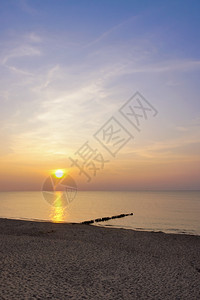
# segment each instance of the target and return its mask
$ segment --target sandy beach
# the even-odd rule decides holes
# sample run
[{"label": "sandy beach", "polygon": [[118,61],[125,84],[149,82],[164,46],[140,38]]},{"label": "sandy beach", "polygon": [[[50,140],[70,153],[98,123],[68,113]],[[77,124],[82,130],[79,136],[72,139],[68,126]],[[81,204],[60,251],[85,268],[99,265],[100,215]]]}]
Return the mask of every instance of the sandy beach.
[{"label": "sandy beach", "polygon": [[181,235],[147,232],[142,232],[130,230],[98,227],[80,224],[60,224],[0,219],[0,232],[1,236],[0,251],[1,260],[0,291],[0,299],[110,299],[200,299],[200,236]]}]

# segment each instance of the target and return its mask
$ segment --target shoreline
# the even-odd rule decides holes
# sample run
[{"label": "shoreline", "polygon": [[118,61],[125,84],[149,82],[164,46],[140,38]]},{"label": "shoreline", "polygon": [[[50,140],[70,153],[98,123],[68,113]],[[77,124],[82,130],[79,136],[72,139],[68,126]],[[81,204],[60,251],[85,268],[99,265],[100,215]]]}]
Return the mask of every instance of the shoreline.
[{"label": "shoreline", "polygon": [[8,219],[1,218],[0,223],[0,232],[1,238],[0,249],[1,265],[0,298],[8,300],[17,299],[148,299],[191,299],[200,299],[200,236],[181,234],[171,234],[160,232],[137,231],[132,229],[114,228],[102,226],[93,226],[76,223],[60,223],[42,222]]},{"label": "shoreline", "polygon": [[0,222],[3,220],[19,221],[26,222],[40,223],[43,224],[43,223],[56,224],[75,225],[84,225],[96,227],[101,227],[106,229],[107,228],[119,230],[130,230],[136,232],[156,233],[160,233],[172,235],[186,235],[191,236],[200,237],[200,234],[195,234],[184,232],[178,232],[180,233],[174,232],[167,232],[160,230],[148,230],[140,228],[128,228],[120,227],[113,225],[103,225],[103,223],[101,224],[89,223],[87,224],[88,221],[80,222],[79,223],[73,222],[51,222],[48,220],[30,219],[25,219],[5,218],[1,218],[0,216]]}]

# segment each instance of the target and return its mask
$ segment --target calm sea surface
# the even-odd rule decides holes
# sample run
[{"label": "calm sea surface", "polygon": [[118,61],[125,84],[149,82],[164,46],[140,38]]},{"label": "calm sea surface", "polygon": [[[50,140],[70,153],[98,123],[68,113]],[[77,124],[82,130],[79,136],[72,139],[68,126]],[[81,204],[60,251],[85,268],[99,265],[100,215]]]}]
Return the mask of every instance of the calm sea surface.
[{"label": "calm sea surface", "polygon": [[0,218],[7,218],[50,221],[55,222],[81,222],[87,220],[103,217],[133,212],[134,215],[97,224],[96,225],[119,227],[139,230],[160,231],[174,233],[186,233],[200,235],[200,191],[150,192],[94,192],[78,192],[74,200],[64,207],[61,200],[59,205],[50,205],[41,192],[10,192],[0,193]]}]

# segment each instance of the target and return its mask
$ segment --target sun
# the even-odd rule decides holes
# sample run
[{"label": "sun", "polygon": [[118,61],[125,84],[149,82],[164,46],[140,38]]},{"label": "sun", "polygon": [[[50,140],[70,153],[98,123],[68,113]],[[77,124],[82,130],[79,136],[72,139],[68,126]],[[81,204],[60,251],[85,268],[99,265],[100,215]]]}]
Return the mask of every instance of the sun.
[{"label": "sun", "polygon": [[54,173],[56,178],[62,178],[64,175],[64,171],[60,169],[59,169],[54,172],[56,173]]}]

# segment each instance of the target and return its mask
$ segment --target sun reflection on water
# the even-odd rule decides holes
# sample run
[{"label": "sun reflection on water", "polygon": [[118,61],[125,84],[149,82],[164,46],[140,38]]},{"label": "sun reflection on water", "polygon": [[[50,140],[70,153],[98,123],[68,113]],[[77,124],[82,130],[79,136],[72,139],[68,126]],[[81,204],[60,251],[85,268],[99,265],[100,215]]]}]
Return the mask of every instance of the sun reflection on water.
[{"label": "sun reflection on water", "polygon": [[54,198],[55,198],[53,203],[51,211],[50,216],[51,221],[55,223],[61,223],[66,221],[66,210],[63,204],[63,192],[61,191],[57,191],[53,193],[55,194]]}]

